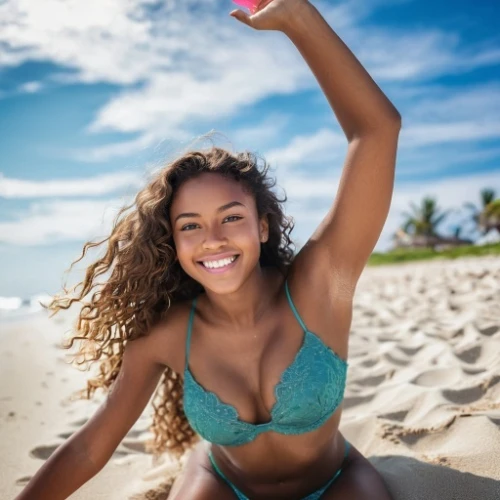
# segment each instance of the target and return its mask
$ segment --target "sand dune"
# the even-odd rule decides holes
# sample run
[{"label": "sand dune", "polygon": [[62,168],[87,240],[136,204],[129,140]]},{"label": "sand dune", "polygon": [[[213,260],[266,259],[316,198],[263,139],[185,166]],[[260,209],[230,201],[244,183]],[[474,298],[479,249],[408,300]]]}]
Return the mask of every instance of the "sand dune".
[{"label": "sand dune", "polygon": [[[500,259],[495,256],[397,265],[366,269],[358,285],[355,301],[349,357],[350,364],[341,431],[381,472],[396,500],[500,500]],[[13,498],[48,456],[92,415],[100,402],[70,401],[69,394],[82,387],[86,375],[65,364],[62,353],[55,348],[62,331],[69,328],[69,319],[53,321],[41,315],[29,320],[0,325],[0,436],[2,445],[0,453],[0,487],[3,498]],[[179,466],[166,457],[154,467],[144,449],[150,415],[146,411],[121,444],[103,471],[70,498],[77,500],[166,498],[168,480],[178,472]]]}]

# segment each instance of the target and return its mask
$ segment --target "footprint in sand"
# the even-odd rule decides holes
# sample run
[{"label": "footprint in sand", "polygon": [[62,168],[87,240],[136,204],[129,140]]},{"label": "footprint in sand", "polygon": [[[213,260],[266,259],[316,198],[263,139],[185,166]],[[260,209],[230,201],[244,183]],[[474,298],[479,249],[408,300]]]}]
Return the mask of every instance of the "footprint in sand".
[{"label": "footprint in sand", "polygon": [[479,358],[482,352],[482,345],[478,345],[460,352],[454,352],[454,355],[462,361],[466,363],[472,364],[476,362]]},{"label": "footprint in sand", "polygon": [[84,419],[81,419],[71,423],[69,424],[73,427],[78,427],[78,428],[84,425],[88,420],[87,418],[82,418]]},{"label": "footprint in sand", "polygon": [[67,432],[59,434],[58,433],[58,437],[62,438],[63,439],[67,439],[73,435],[73,432]]},{"label": "footprint in sand", "polygon": [[35,448],[30,451],[30,456],[34,457],[35,458],[43,460],[47,460],[51,455],[59,446],[59,443],[58,445],[40,446]]},{"label": "footprint in sand", "polygon": [[392,364],[398,366],[407,366],[409,362],[408,359],[402,359],[394,356],[394,355],[387,353],[384,354],[385,359],[391,363]]},{"label": "footprint in sand", "polygon": [[366,403],[371,401],[375,396],[375,394],[370,394],[372,395],[345,397],[343,401],[343,408],[346,409],[350,408],[357,405]]},{"label": "footprint in sand", "polygon": [[434,434],[439,433],[448,429],[456,422],[456,415],[439,424],[430,428],[421,428],[413,429],[397,425],[387,425],[383,426],[385,433],[384,437],[386,438],[392,436],[409,446],[413,446],[422,439]]},{"label": "footprint in sand", "polygon": [[401,411],[383,414],[378,415],[378,418],[381,418],[400,422],[404,421],[409,412],[409,411],[405,410]]},{"label": "footprint in sand", "polygon": [[448,400],[456,404],[468,404],[478,400],[483,396],[484,392],[483,386],[479,385],[477,386],[463,389],[455,390],[444,390],[440,393]]},{"label": "footprint in sand", "polygon": [[19,486],[24,486],[31,480],[32,476],[25,476],[21,478],[20,478],[15,481],[15,484]]},{"label": "footprint in sand", "polygon": [[459,367],[449,367],[447,368],[438,368],[424,371],[410,382],[416,385],[426,387],[439,387],[452,385],[461,379],[461,371]]},{"label": "footprint in sand", "polygon": [[485,414],[489,419],[492,423],[498,426],[500,431],[500,412],[496,413],[492,412],[493,413],[485,413]]},{"label": "footprint in sand", "polygon": [[430,432],[431,431],[423,430],[422,431],[418,433],[414,433],[410,432],[406,433],[404,431],[398,434],[398,439],[402,442],[409,446],[415,445],[415,444],[423,438],[429,436]]},{"label": "footprint in sand", "polygon": [[367,386],[372,387],[380,385],[387,377],[387,374],[382,374],[382,375],[366,377],[351,381],[362,386]]},{"label": "footprint in sand", "polygon": [[486,372],[486,369],[479,367],[462,367],[462,371],[466,374],[471,375],[475,375]]},{"label": "footprint in sand", "polygon": [[419,352],[424,346],[424,344],[420,344],[422,345],[411,346],[399,345],[396,347],[405,354],[409,356],[412,356]]},{"label": "footprint in sand", "polygon": [[479,332],[483,335],[488,336],[492,336],[499,331],[500,331],[500,326],[498,325],[493,325],[491,326],[482,328],[478,328]]},{"label": "footprint in sand", "polygon": [[370,368],[377,364],[379,360],[377,359],[370,358],[360,363],[361,366],[368,368]]}]

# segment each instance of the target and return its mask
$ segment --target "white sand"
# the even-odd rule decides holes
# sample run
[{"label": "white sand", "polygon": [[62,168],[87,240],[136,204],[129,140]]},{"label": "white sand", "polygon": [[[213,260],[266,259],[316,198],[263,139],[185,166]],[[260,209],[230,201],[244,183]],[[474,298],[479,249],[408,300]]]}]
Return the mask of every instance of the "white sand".
[{"label": "white sand", "polygon": [[[382,473],[395,499],[456,500],[500,500],[500,257],[482,257],[406,264],[366,269],[358,285],[355,302],[349,356],[350,364],[341,431]],[[67,401],[72,392],[83,387],[87,375],[63,363],[65,353],[54,347],[71,324],[68,319],[49,319],[42,315],[26,320],[0,324],[0,490],[2,499],[12,499],[53,450],[94,413],[100,401]],[[164,463],[152,468],[151,457],[143,452],[150,417],[147,410],[119,447],[115,455],[101,472],[70,498],[77,500],[144,498],[167,498],[163,495],[146,495],[175,470],[166,456]]]}]

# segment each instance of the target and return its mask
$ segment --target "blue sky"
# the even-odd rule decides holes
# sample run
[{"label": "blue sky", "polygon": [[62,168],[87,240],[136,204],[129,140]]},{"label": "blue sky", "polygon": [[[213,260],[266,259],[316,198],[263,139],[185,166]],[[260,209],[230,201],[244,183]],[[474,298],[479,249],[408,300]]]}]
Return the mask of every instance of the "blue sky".
[{"label": "blue sky", "polygon": [[[227,15],[235,7],[230,0],[85,0],[48,1],[6,0],[0,6],[0,296],[22,296],[59,291],[65,269],[80,254],[83,242],[107,235],[114,215],[146,181],[148,174],[180,153],[201,135],[216,129],[218,146],[256,151],[270,161],[279,185],[288,194],[287,213],[295,218],[294,238],[300,247],[309,238],[334,200],[348,143],[314,77],[292,43],[281,33],[253,31]],[[466,200],[479,204],[479,191],[487,186],[500,192],[500,37],[496,23],[500,15],[499,2],[383,0],[313,2],[356,55],[403,115],[394,194],[390,213],[376,250],[389,249],[391,235],[402,222],[401,212],[425,195],[436,196],[442,209],[456,209],[439,229],[446,235],[467,216],[460,208]],[[83,263],[68,281],[73,284],[83,269]],[[193,144],[210,145],[202,139]]]}]

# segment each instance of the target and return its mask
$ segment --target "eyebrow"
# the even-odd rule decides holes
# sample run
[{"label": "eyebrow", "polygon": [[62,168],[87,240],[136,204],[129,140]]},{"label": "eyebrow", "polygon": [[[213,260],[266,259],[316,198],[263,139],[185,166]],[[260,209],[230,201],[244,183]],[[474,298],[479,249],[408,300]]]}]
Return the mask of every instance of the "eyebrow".
[{"label": "eyebrow", "polygon": [[[217,215],[218,214],[231,208],[235,206],[241,206],[246,208],[245,205],[237,201],[233,201],[224,205],[223,205],[216,210]],[[178,219],[185,218],[201,217],[201,215],[197,213],[193,213],[189,212],[191,213],[182,213],[180,214],[175,218],[174,223],[176,223]]]}]

